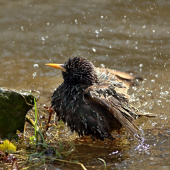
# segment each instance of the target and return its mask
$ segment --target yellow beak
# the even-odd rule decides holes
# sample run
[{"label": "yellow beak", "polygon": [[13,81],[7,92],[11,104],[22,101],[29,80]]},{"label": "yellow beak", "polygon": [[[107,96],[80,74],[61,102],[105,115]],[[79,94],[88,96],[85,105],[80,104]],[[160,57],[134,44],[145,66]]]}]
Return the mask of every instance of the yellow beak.
[{"label": "yellow beak", "polygon": [[66,72],[66,70],[63,66],[63,64],[58,64],[50,63],[46,63],[48,64],[44,64],[52,67],[53,67],[57,69],[59,69],[64,72]]}]

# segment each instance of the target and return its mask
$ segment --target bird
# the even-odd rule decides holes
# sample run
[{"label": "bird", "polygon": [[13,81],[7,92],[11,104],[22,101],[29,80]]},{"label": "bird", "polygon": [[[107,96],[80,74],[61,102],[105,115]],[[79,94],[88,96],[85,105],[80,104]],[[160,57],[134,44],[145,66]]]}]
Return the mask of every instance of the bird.
[{"label": "bird", "polygon": [[114,139],[112,135],[112,131],[115,130],[119,131],[123,126],[134,136],[140,136],[139,130],[137,126],[133,121],[141,115],[145,115],[143,113],[130,104],[128,92],[129,86],[133,85],[135,79],[143,79],[139,76],[134,76],[127,73],[106,68],[95,67],[93,63],[81,56],[76,56],[78,57],[70,58],[63,64],[48,63],[45,65],[61,70],[63,78],[63,81],[54,92],[51,98],[51,108],[53,108],[57,115],[59,120],[65,122],[72,132],[77,132],[79,136],[90,136],[94,140],[100,140],[104,141],[106,138],[112,140]]}]

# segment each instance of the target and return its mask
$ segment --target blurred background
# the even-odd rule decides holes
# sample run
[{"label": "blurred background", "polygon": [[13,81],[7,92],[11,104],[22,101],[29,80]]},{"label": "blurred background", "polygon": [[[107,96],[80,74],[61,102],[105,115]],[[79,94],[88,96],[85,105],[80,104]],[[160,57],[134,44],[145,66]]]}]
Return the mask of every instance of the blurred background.
[{"label": "blurred background", "polygon": [[[170,9],[170,1],[164,0],[152,0],[148,1],[132,0],[68,0],[26,0],[4,1],[0,0],[0,59],[1,63],[0,72],[0,86],[21,90],[36,90],[40,92],[41,103],[50,102],[50,97],[55,89],[62,81],[61,71],[57,70],[44,65],[49,62],[63,63],[70,57],[81,55],[93,62],[98,67],[102,64],[109,68],[118,70],[143,76],[144,82],[139,82],[139,86],[130,89],[131,101],[134,105],[144,111],[156,113],[157,117],[142,123],[140,127],[145,130],[154,128],[163,129],[166,136],[157,137],[151,134],[152,138],[149,137],[148,142],[151,146],[154,138],[158,146],[149,151],[146,157],[139,155],[137,150],[131,158],[127,158],[129,162],[136,160],[136,165],[147,167],[150,165],[150,169],[160,167],[165,169],[170,167],[170,163],[167,162],[170,148],[167,144],[168,140],[167,137],[169,130],[170,108],[170,86]],[[118,163],[113,163],[118,169],[123,167],[133,169],[130,164],[126,160]],[[135,148],[130,148],[125,152],[121,152],[122,155],[131,154]],[[110,159],[109,152],[105,158]],[[141,162],[145,161],[145,165]]]}]

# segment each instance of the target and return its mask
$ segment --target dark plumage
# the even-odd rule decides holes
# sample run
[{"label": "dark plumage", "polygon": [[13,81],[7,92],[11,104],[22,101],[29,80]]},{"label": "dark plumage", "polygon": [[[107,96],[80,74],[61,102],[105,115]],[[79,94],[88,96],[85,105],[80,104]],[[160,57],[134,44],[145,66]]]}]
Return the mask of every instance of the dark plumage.
[{"label": "dark plumage", "polygon": [[136,109],[130,105],[129,101],[129,97],[127,93],[128,88],[129,84],[136,78],[126,73],[121,72],[108,69],[101,68],[97,68],[89,61],[80,57],[76,57],[72,59],[71,58],[63,64],[46,64],[48,65],[62,70],[62,73],[64,81],[55,91],[52,96],[52,107],[55,111],[59,119],[62,119],[70,127],[71,131],[75,131],[81,136],[88,135],[86,136],[91,136],[93,140],[98,139],[103,140],[107,138],[111,140],[113,139],[111,132],[114,130],[119,130],[123,126],[129,130],[132,135],[138,135],[138,128],[134,125],[133,120],[137,118],[141,113]]}]

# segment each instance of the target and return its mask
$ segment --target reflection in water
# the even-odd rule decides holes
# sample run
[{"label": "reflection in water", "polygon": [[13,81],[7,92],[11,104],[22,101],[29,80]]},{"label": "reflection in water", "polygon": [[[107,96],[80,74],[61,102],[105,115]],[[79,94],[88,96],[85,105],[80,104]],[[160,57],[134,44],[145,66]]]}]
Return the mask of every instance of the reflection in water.
[{"label": "reflection in water", "polygon": [[169,74],[170,70],[169,64],[170,62],[169,58],[170,54],[169,49],[169,31],[170,25],[168,17],[170,13],[169,9],[170,1],[159,1],[155,0],[145,1],[107,1],[97,1],[93,0],[89,1],[76,0],[64,1],[66,0],[34,1],[30,0],[24,1],[9,1],[0,2],[0,14],[1,18],[0,37],[0,54],[1,58],[0,77],[1,86],[4,86],[18,89],[39,90],[41,93],[41,105],[50,100],[49,98],[54,90],[62,81],[61,75],[59,71],[46,67],[44,63],[53,62],[62,63],[70,57],[75,56],[80,54],[91,60],[97,66],[103,64],[107,67],[144,76],[144,81],[137,87],[133,87],[130,91],[132,104],[144,111],[156,113],[158,116],[151,119],[141,119],[139,124],[144,133],[145,143],[150,147],[147,152],[136,149],[140,145],[130,138],[128,139],[130,144],[123,146],[113,142],[114,147],[121,147],[118,149],[95,149],[92,145],[89,149],[87,145],[76,146],[77,150],[76,154],[92,154],[86,158],[85,165],[104,165],[98,159],[99,156],[105,160],[109,169],[170,169],[169,161],[170,153],[169,143],[170,97],[169,90],[170,78]]}]

